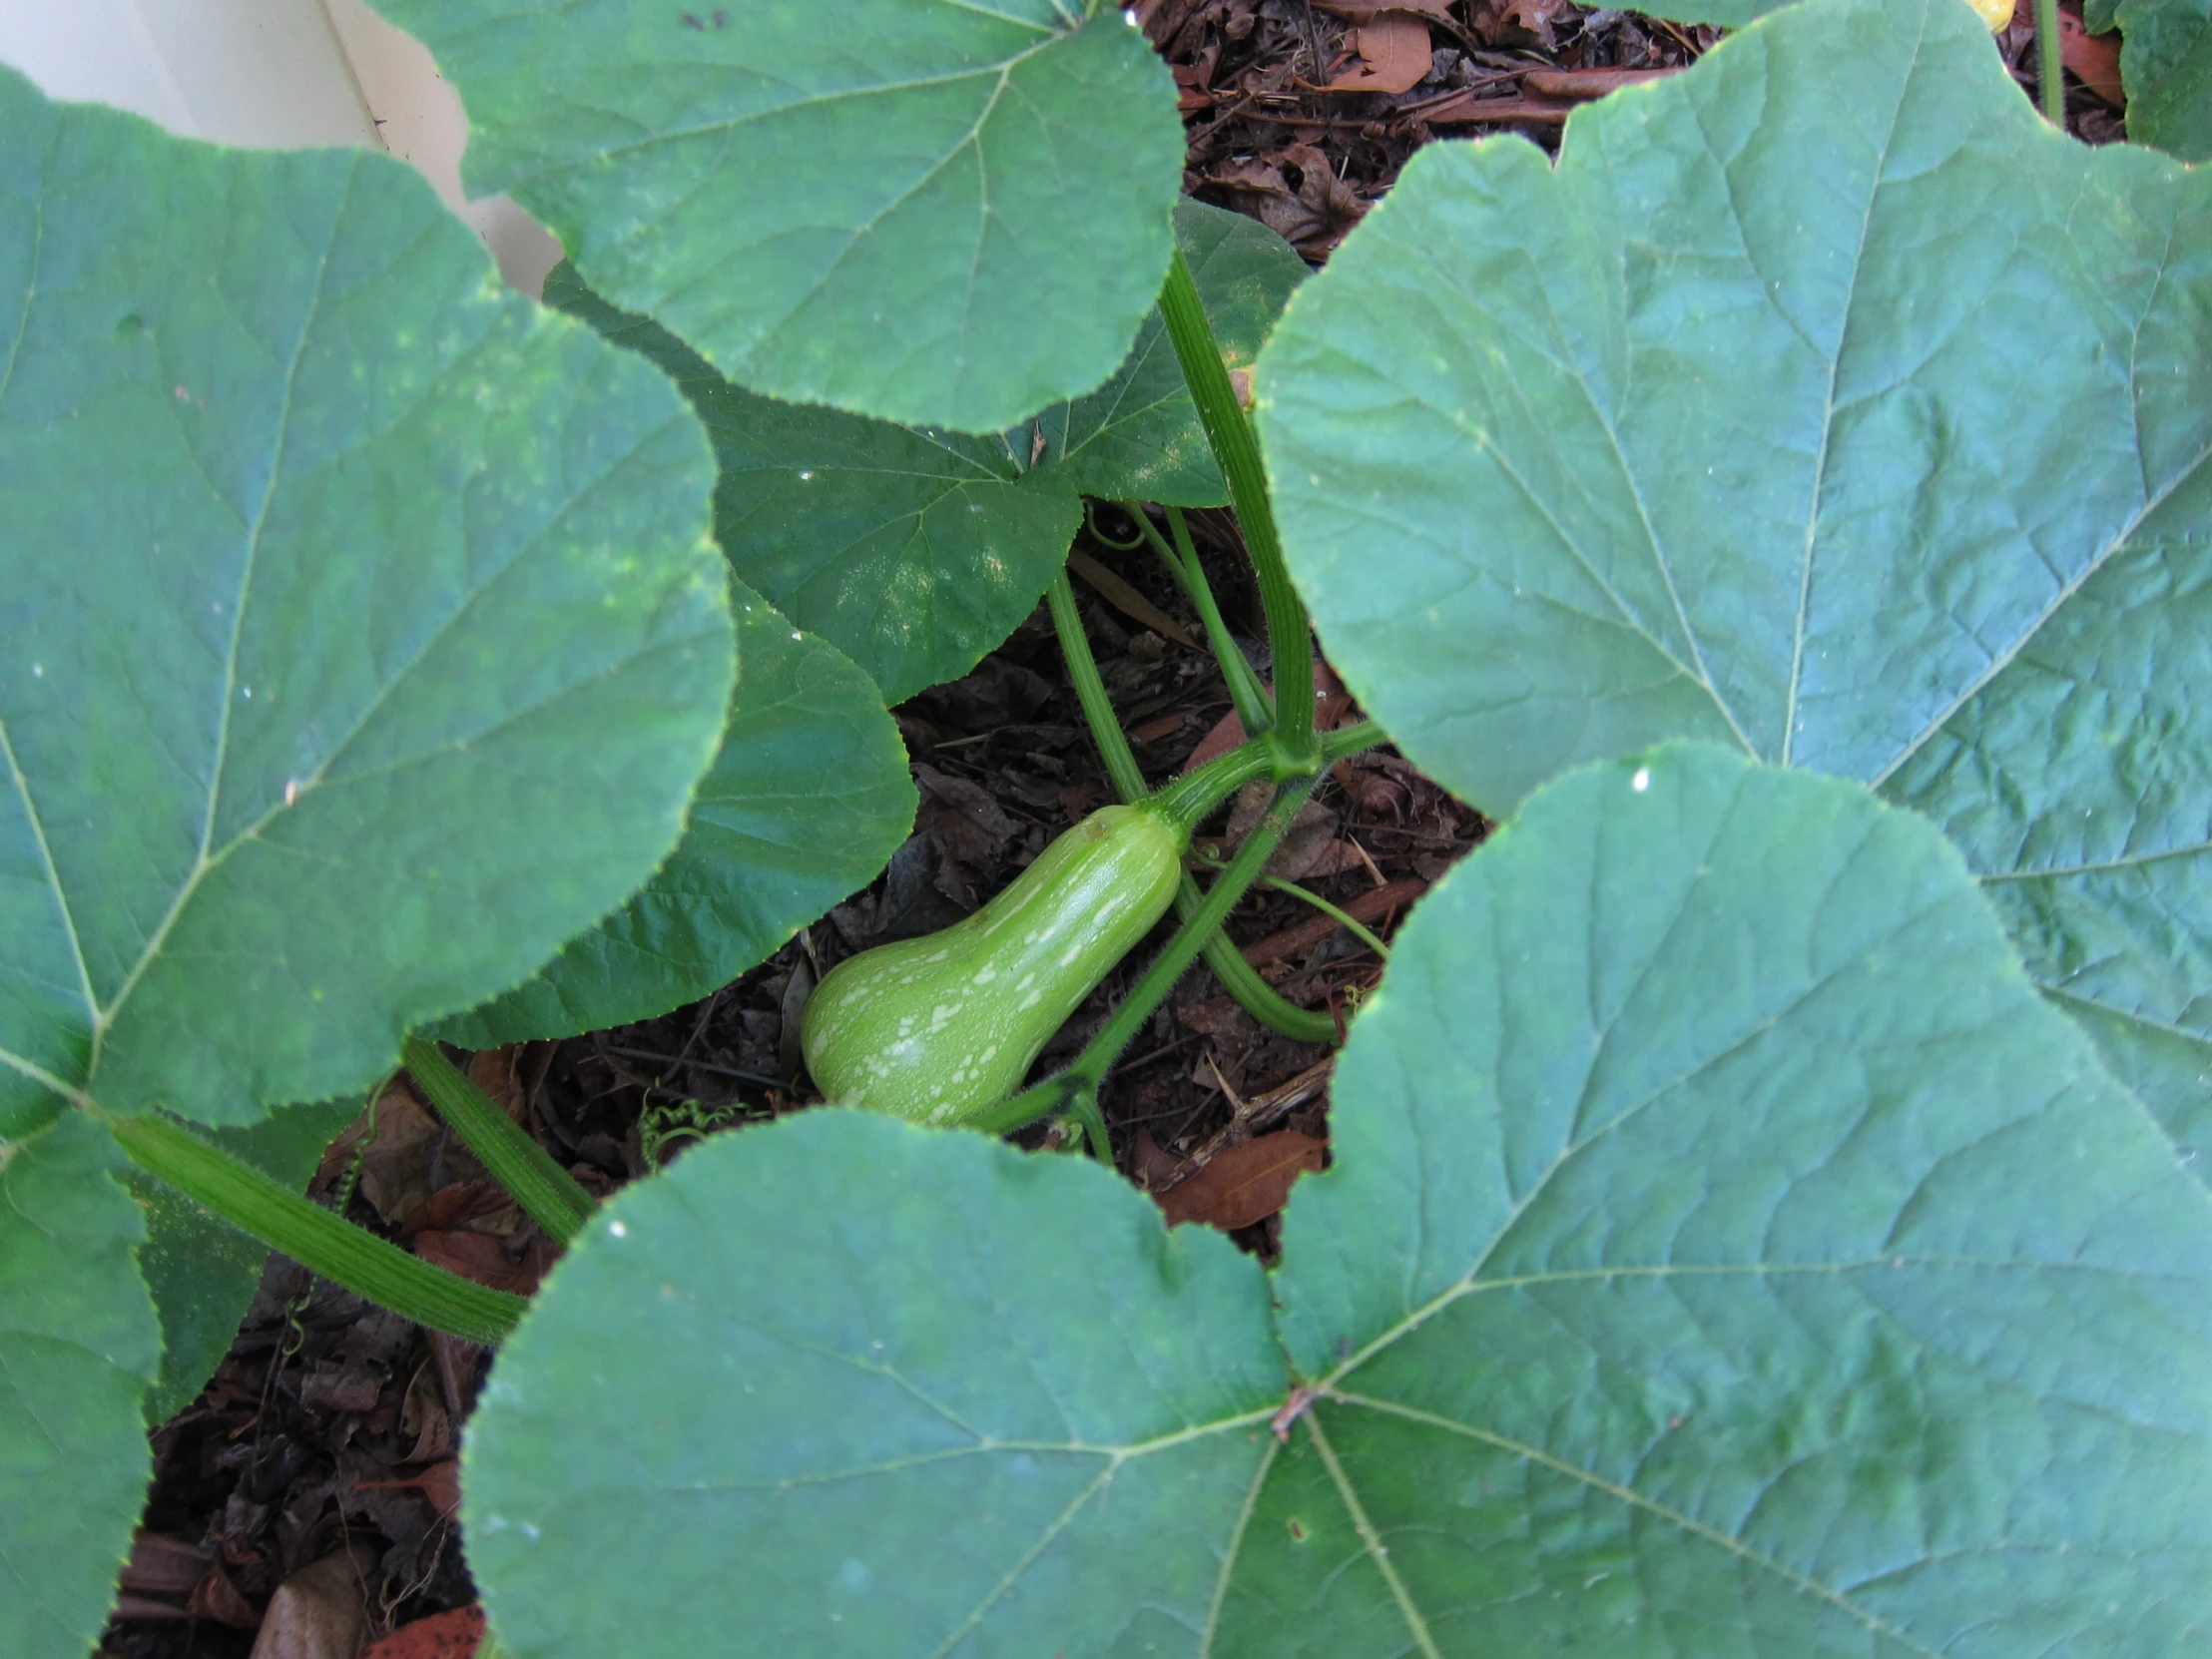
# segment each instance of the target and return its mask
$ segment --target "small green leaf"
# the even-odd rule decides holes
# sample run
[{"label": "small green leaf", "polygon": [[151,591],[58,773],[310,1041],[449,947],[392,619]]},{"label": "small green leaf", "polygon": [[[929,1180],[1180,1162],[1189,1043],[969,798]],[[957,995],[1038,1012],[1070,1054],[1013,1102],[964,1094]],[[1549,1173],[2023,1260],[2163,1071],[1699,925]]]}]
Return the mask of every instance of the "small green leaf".
[{"label": "small green leaf", "polygon": [[666,328],[608,305],[565,264],[546,279],[546,300],[650,359],[682,387],[711,435],[722,472],[715,496],[717,534],[737,574],[799,625],[850,656],[892,702],[965,673],[1027,616],[1059,567],[1082,514],[1077,496],[1049,471],[1030,470],[1006,439],[917,430],[832,410],[778,402],[735,386]]},{"label": "small green leaf", "polygon": [[471,194],[509,193],[554,229],[590,283],[617,305],[658,318],[734,380],[775,397],[983,433],[1103,382],[1122,358],[1163,277],[1184,147],[1170,78],[1140,33],[1113,7],[1014,0],[992,7],[955,0],[847,0],[830,19],[814,5],[699,7],[591,0],[563,7],[558,26],[497,0],[379,0],[379,9],[428,45],[468,106],[472,137],[464,165]]},{"label": "small green leaf", "polygon": [[1290,310],[1261,365],[1262,416],[1288,557],[1337,666],[1412,758],[1478,806],[1501,813],[1562,768],[1675,735],[1729,742],[1758,757],[1860,779],[1942,823],[1986,881],[2040,985],[2083,1018],[2123,1074],[2141,1078],[2178,1139],[2201,1137],[2212,1044],[2212,181],[2137,149],[2088,150],[2050,131],[2017,93],[1972,13],[1948,0],[1809,0],[1754,24],[1681,76],[1608,99],[1570,120],[1557,167],[1518,141],[1430,147]]},{"label": "small green leaf", "polygon": [[83,1092],[113,1111],[160,1105],[210,1125],[253,1123],[274,1103],[335,1097],[391,1063],[401,1031],[517,981],[638,885],[672,846],[723,725],[733,673],[725,572],[704,532],[713,461],[695,420],[663,378],[583,327],[500,290],[482,249],[409,168],[366,152],[232,152],[173,139],[111,109],[50,104],[11,71],[0,74],[0,1133],[21,1132]]},{"label": "small green leaf", "polygon": [[711,993],[778,949],[797,928],[820,916],[878,872],[911,829],[917,802],[902,743],[873,686],[841,653],[798,631],[766,601],[734,584],[732,601],[739,628],[739,682],[721,752],[701,784],[684,838],[670,858],[619,911],[570,943],[538,975],[484,1008],[443,1022],[439,1034],[470,1048],[594,1030],[654,1015]]},{"label": "small green leaf", "polygon": [[[1804,1655],[2182,1653],[2212,1613],[2212,1202],[2075,1028],[2035,994],[1956,852],[1931,826],[1850,786],[1683,745],[1550,785],[1415,910],[1338,1068],[1333,1168],[1293,1196],[1276,1284],[1190,1230],[1171,1234],[1100,1168],[828,1110],[720,1139],[621,1195],[555,1276],[494,1374],[466,1455],[471,1558],[496,1621],[529,1653],[602,1659],[708,1649],[734,1628],[767,1653],[1355,1659],[1534,1653]],[[1283,1353],[1319,1395],[1288,1389]]]},{"label": "small green leaf", "polygon": [[[132,1166],[123,1177],[146,1215],[146,1238],[138,1259],[161,1321],[160,1379],[143,1406],[149,1424],[164,1422],[194,1400],[231,1347],[259,1286],[271,1252],[267,1245],[212,1215],[174,1189]],[[330,1141],[360,1112],[358,1101],[286,1106],[254,1125],[219,1130],[210,1137],[217,1145],[297,1191],[304,1191]]]},{"label": "small green leaf", "polygon": [[0,1651],[24,1659],[77,1659],[91,1648],[105,1620],[116,1572],[129,1551],[152,1463],[139,1401],[156,1375],[160,1336],[154,1310],[131,1253],[145,1231],[138,1209],[115,1180],[125,1161],[106,1131],[84,1116],[70,1112],[28,1138],[0,1141]]},{"label": "small green leaf", "polygon": [[762,1654],[1041,1653],[1178,1651],[1206,1618],[1216,1556],[1263,1458],[1267,1415],[1284,1388],[1260,1270],[1217,1236],[1196,1228],[1166,1237],[1149,1200],[1095,1168],[877,1116],[823,1108],[767,1130],[711,1139],[658,1178],[624,1189],[580,1240],[500,1358],[467,1441],[469,1557],[501,1634],[524,1653],[618,1656],[721,1651],[735,1628]]},{"label": "small green leaf", "polygon": [[2122,31],[2120,70],[2126,98],[2126,133],[2131,142],[2152,146],[2194,163],[2212,159],[2212,13],[2201,0],[2087,0],[2082,11],[2087,28],[2101,35],[2117,27]]},{"label": "small green leaf", "polygon": [[[736,387],[666,327],[608,304],[565,263],[547,276],[545,299],[655,362],[686,391],[714,440],[722,474],[717,494],[717,533],[740,579],[854,660],[893,702],[965,673],[1028,616],[1062,560],[1082,514],[1076,492],[1198,506],[1224,503],[1227,493],[1156,308],[1147,317],[1130,355],[1108,385],[994,436],[967,436],[780,402]],[[1186,200],[1177,206],[1175,229],[1229,362],[1249,364],[1306,268],[1286,242],[1248,219]]]}]

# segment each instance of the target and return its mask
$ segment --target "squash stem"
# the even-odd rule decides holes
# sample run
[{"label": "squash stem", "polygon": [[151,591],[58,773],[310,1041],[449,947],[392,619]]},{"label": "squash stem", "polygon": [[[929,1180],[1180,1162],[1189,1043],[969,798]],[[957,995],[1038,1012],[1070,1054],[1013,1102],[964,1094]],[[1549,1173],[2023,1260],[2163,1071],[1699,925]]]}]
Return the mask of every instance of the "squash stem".
[{"label": "squash stem", "polygon": [[1069,676],[1112,785],[1125,803],[1135,803],[1150,793],[1115,713],[1084,632],[1067,574],[1063,567],[1047,590],[1047,600]]},{"label": "squash stem", "polygon": [[[1148,794],[1140,771],[1108,699],[1063,570],[1048,591],[1048,600],[1070,677],[1111,780],[1124,801],[1135,804]],[[1337,1040],[1338,1028],[1333,1017],[1301,1009],[1277,993],[1224,935],[1217,931],[1206,939],[1202,950],[1209,965],[1234,999],[1264,1025],[1295,1040],[1326,1043]],[[1180,880],[1174,903],[1179,918],[1187,924],[1204,901],[1195,880],[1186,872]]]},{"label": "squash stem", "polygon": [[2062,47],[2056,0],[2036,0],[2035,17],[2038,87],[2042,110],[2046,120],[2062,134],[2066,131],[2065,122]]},{"label": "squash stem", "polygon": [[[1146,799],[1144,780],[1113,710],[1082,627],[1071,588],[1063,570],[1046,594],[1071,681],[1109,776],[1125,803]],[[1259,1022],[1278,1033],[1298,1041],[1334,1044],[1342,1032],[1333,1014],[1304,1010],[1286,999],[1270,985],[1218,929],[1202,945],[1205,960],[1227,992]],[[1370,722],[1323,736],[1324,765],[1382,741],[1382,733]],[[1180,920],[1188,924],[1201,908],[1203,896],[1195,880],[1185,872],[1173,903]]]},{"label": "squash stem", "polygon": [[1208,892],[1196,913],[1188,919],[1069,1068],[967,1120],[969,1126],[990,1134],[1006,1134],[1054,1111],[1082,1112],[1086,1105],[1095,1106],[1097,1091],[1107,1071],[1198,956],[1207,938],[1216,937],[1231,908],[1259,877],[1317,780],[1311,776],[1279,784],[1273,806]]},{"label": "squash stem", "polygon": [[[1170,504],[1163,507],[1175,539],[1176,548],[1189,575],[1190,590],[1208,631],[1210,644],[1223,671],[1248,736],[1259,736],[1274,724],[1274,696],[1228,632],[1181,508]],[[1238,699],[1238,686],[1244,687],[1244,701]]]},{"label": "squash stem", "polygon": [[1387,962],[1390,948],[1378,935],[1343,908],[1294,881],[1272,875],[1263,875],[1260,883],[1298,899],[1331,918],[1365,944],[1381,959]]},{"label": "squash stem", "polygon": [[1258,737],[1274,725],[1272,697],[1228,631],[1179,508],[1165,507],[1177,541],[1172,547],[1150,522],[1141,503],[1123,502],[1123,507],[1138,523],[1141,540],[1148,540],[1198,611],[1231,698],[1247,736]]},{"label": "squash stem", "polygon": [[1269,739],[1256,739],[1175,779],[1147,798],[1152,807],[1177,828],[1186,839],[1209,815],[1245,785],[1274,778],[1280,770],[1280,758]]},{"label": "squash stem", "polygon": [[110,1130],[134,1162],[208,1210],[326,1279],[418,1324],[485,1346],[496,1346],[509,1334],[527,1306],[524,1298],[486,1288],[429,1264],[347,1222],[166,1118],[147,1114],[105,1118]]},{"label": "squash stem", "polygon": [[573,1242],[597,1207],[590,1195],[531,1137],[454,1066],[436,1044],[411,1034],[404,1041],[402,1056],[405,1067],[444,1120],[483,1163],[488,1173],[549,1236],[564,1246]]},{"label": "squash stem", "polygon": [[1304,758],[1313,746],[1314,681],[1310,624],[1284,563],[1255,433],[1236,397],[1191,273],[1180,249],[1174,250],[1159,304],[1189,389],[1225,479],[1258,579],[1272,656],[1276,709],[1274,734],[1288,755]]}]

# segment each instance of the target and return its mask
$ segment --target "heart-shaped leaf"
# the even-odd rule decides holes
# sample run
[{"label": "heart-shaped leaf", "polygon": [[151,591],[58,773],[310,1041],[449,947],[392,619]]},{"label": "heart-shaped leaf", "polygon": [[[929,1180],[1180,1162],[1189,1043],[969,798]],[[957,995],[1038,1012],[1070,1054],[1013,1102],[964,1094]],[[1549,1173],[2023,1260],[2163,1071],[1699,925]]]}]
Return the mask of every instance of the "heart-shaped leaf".
[{"label": "heart-shaped leaf", "polygon": [[1096,1167],[830,1111],[725,1137],[617,1197],[553,1278],[496,1370],[467,1452],[470,1553],[495,1621],[525,1652],[607,1658],[712,1646],[734,1628],[762,1651],[835,1655],[1617,1655],[2178,1653],[2212,1613],[2212,1202],[2074,1027],[2036,996],[1956,853],[1934,829],[1848,785],[1685,745],[1553,784],[1414,911],[1341,1061],[1332,1120],[1338,1163],[1292,1196],[1272,1335],[1262,1275],[1195,1228],[1165,1235],[1147,1200]]},{"label": "heart-shaped leaf", "polygon": [[1262,1274],[1219,1236],[1195,1228],[1167,1237],[1148,1200],[1093,1170],[881,1116],[823,1108],[762,1134],[719,1136],[612,1200],[503,1351],[466,1443],[469,1556],[496,1627],[523,1652],[636,1656],[716,1649],[734,1627],[760,1653],[886,1655],[938,1651],[1091,1652],[1180,1637],[1205,1618],[1218,1553],[1263,1459],[1266,1417],[1283,1388]]},{"label": "heart-shaped leaf", "polygon": [[1161,283],[1184,147],[1170,78],[1139,32],[1113,7],[1052,0],[848,0],[831,14],[810,4],[701,7],[595,0],[563,6],[558,25],[497,0],[378,0],[379,9],[428,45],[465,100],[472,128],[464,171],[472,194],[509,193],[556,232],[591,285],[619,306],[656,317],[736,381],[775,397],[989,433],[1048,403],[1093,388],[1114,371]]},{"label": "heart-shaped leaf", "polygon": [[685,835],[670,858],[621,909],[570,943],[533,978],[485,1007],[442,1022],[438,1034],[472,1049],[589,1031],[650,1017],[709,994],[776,951],[792,934],[875,876],[909,832],[918,801],[901,740],[872,683],[843,654],[798,631],[768,602],[733,584],[739,643],[740,679],[721,750],[698,790]]},{"label": "heart-shaped leaf", "polygon": [[[651,359],[684,388],[714,439],[722,473],[717,495],[717,533],[739,576],[798,621],[855,659],[892,702],[965,673],[1028,615],[1062,561],[1081,514],[1077,493],[1201,506],[1224,504],[1228,495],[1157,309],[1148,315],[1130,354],[1106,386],[994,436],[967,436],[780,402],[735,386],[664,326],[609,305],[566,264],[548,276],[545,299]],[[1187,200],[1177,206],[1175,229],[1226,359],[1234,366],[1251,362],[1306,267],[1286,242],[1250,220]]]},{"label": "heart-shaped leaf", "polygon": [[724,571],[704,533],[712,461],[696,423],[663,378],[584,328],[497,289],[481,249],[404,166],[362,153],[235,154],[177,141],[109,110],[51,105],[9,74],[0,78],[0,315],[15,319],[0,391],[0,713],[10,785],[0,803],[0,936],[9,942],[0,1016],[0,1122],[33,1122],[82,1090],[113,1110],[159,1105],[209,1124],[253,1122],[274,1102],[331,1098],[392,1061],[401,1030],[518,980],[647,876],[679,834],[694,783],[715,750],[733,676]]},{"label": "heart-shaped leaf", "polygon": [[1420,764],[1478,806],[1501,813],[1560,768],[1676,734],[1734,742],[1756,757],[1857,778],[1943,823],[1990,887],[2038,981],[2084,1020],[2187,1146],[2212,1134],[2212,182],[2140,150],[2085,150],[2045,128],[2009,81],[1972,13],[1949,0],[1814,0],[1757,22],[1682,76],[1617,95],[1571,119],[1556,168],[1518,141],[1431,146],[1289,311],[1260,368],[1262,415],[1288,557],[1345,678]]}]

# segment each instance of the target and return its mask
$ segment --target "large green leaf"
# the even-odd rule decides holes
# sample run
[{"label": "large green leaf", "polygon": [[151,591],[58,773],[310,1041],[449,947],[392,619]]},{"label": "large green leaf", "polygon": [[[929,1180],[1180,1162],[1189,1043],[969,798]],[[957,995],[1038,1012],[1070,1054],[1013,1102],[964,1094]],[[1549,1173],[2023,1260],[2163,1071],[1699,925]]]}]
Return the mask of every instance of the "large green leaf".
[{"label": "large green leaf", "polygon": [[1283,1388],[1262,1274],[1216,1234],[1164,1235],[1148,1200],[1090,1168],[884,1117],[824,1108],[760,1134],[719,1137],[615,1198],[556,1274],[500,1359],[466,1443],[469,1559],[504,1639],[524,1655],[642,1656],[727,1650],[734,1629],[748,1652],[818,1656],[960,1652],[959,1632],[993,1652],[1173,1651],[1206,1616],[1217,1555],[1263,1456],[1266,1417]]},{"label": "large green leaf", "polygon": [[[1205,1235],[1163,1235],[1148,1202],[1095,1167],[830,1111],[722,1139],[619,1197],[554,1276],[495,1373],[467,1452],[471,1558],[497,1623],[524,1655],[612,1658],[711,1648],[735,1629],[758,1651],[820,1655],[2165,1655],[2212,1620],[2212,1203],[2075,1028],[2036,997],[1955,851],[1928,825],[1849,786],[1687,745],[1575,774],[1545,790],[1414,912],[1339,1066],[1334,1168],[1293,1198],[1271,1335],[1262,1276]],[[1289,1393],[1283,1355],[1319,1399]]]},{"label": "large green leaf", "polygon": [[2074,1009],[2190,1146],[2212,1125],[2212,182],[2140,150],[2085,150],[2046,129],[2010,84],[1972,13],[1949,0],[1811,0],[1752,25],[1686,74],[1575,115],[1555,169],[1523,142],[1432,146],[1290,310],[1260,368],[1262,415],[1288,554],[1336,664],[1411,757],[1478,806],[1502,812],[1560,768],[1672,735],[1711,737],[1766,759],[1858,778],[1943,823],[1990,887],[2039,983]]},{"label": "large green leaf", "polygon": [[334,1115],[313,1107],[256,1123],[272,1105],[356,1087],[393,1058],[402,1029],[510,984],[642,879],[673,842],[724,722],[732,675],[726,576],[705,534],[713,462],[702,433],[666,380],[579,326],[502,292],[482,250],[411,171],[380,156],[221,152],[101,107],[55,105],[0,69],[0,1651],[40,1659],[80,1655],[97,1632],[142,1499],[148,1457],[140,1408],[156,1379],[160,1328],[132,1248],[144,1240],[174,1348],[159,1378],[164,1404],[193,1388],[235,1325],[261,1254],[188,1206],[156,1201],[152,1227],[115,1178],[123,1160],[95,1115],[163,1106],[233,1132],[233,1149],[295,1184]]},{"label": "large green leaf", "polygon": [[[270,1254],[269,1247],[141,1170],[131,1168],[124,1177],[145,1213],[146,1235],[138,1260],[161,1321],[161,1366],[156,1385],[143,1402],[147,1422],[161,1424],[193,1401],[230,1349],[259,1286]],[[258,1123],[216,1131],[209,1139],[296,1192],[304,1190],[329,1142],[360,1112],[360,1100],[346,1102],[282,1106]]]},{"label": "large green leaf", "polygon": [[721,729],[733,671],[724,573],[704,532],[712,461],[697,424],[663,378],[579,325],[499,290],[483,251],[408,168],[364,153],[241,154],[174,140],[117,111],[49,104],[17,76],[0,77],[0,735],[9,784],[0,802],[0,1133],[20,1132],[86,1091],[114,1110],[161,1104],[208,1124],[253,1122],[273,1103],[334,1097],[390,1062],[402,1030],[518,980],[642,881],[672,844]]},{"label": "large green leaf", "polygon": [[129,1551],[151,1463],[139,1401],[155,1378],[160,1337],[153,1308],[131,1253],[145,1229],[137,1208],[114,1179],[124,1160],[104,1128],[72,1112],[27,1137],[0,1141],[0,1650],[23,1659],[74,1659],[91,1648],[105,1620],[115,1574]]},{"label": "large green leaf", "polygon": [[1295,1366],[1334,1395],[1314,1408],[1342,1477],[1308,1450],[1270,1486],[1251,1531],[1268,1540],[1333,1491],[1354,1496],[1388,1550],[1388,1575],[1344,1528],[1261,1558],[1233,1634],[1292,1620],[1312,1635],[1275,1653],[1349,1653],[1349,1632],[1394,1620],[1391,1577],[1442,1652],[2153,1654],[2180,1652],[2212,1616],[2212,1515],[2200,1500],[2212,1453],[2212,1204],[2076,1031],[2039,1001],[1954,852],[1922,823],[1839,783],[1750,767],[1716,749],[1682,746],[1573,775],[1545,791],[1399,936],[1388,979],[1341,1061],[1333,1120],[1336,1171],[1302,1190],[1286,1223],[1282,1329]]},{"label": "large green leaf", "polygon": [[553,228],[591,284],[615,303],[661,320],[733,379],[769,395],[984,433],[1102,382],[1122,358],[1162,279],[1184,147],[1169,75],[1115,7],[1050,0],[848,0],[833,13],[790,0],[693,9],[634,0],[575,0],[556,19],[497,0],[378,0],[379,9],[427,44],[463,95],[472,125],[465,170],[471,193],[508,192]]},{"label": "large green leaf", "polygon": [[[566,264],[548,276],[546,299],[656,362],[687,391],[713,438],[722,470],[717,496],[717,533],[738,574],[802,625],[854,658],[892,702],[965,673],[1029,614],[1060,564],[1081,516],[1077,492],[1195,506],[1224,504],[1228,496],[1157,309],[1148,316],[1128,357],[1105,387],[994,436],[969,436],[776,401],[737,387],[665,327],[608,304]],[[1249,364],[1306,268],[1286,242],[1250,220],[1188,200],[1178,205],[1175,230],[1226,357],[1233,367]]]},{"label": "large green leaf", "polygon": [[739,633],[739,685],[721,750],[701,785],[684,837],[670,858],[621,909],[569,944],[539,974],[486,1007],[443,1022],[439,1034],[470,1048],[593,1030],[659,1014],[724,986],[877,873],[911,830],[917,800],[902,742],[873,685],[841,653],[798,631],[764,599],[733,586]]}]

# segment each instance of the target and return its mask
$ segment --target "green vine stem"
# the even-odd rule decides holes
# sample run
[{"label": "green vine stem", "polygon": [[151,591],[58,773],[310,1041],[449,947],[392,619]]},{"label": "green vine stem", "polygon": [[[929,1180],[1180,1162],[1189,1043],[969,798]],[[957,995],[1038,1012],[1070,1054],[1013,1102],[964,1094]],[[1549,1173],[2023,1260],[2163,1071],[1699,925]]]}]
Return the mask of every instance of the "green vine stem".
[{"label": "green vine stem", "polygon": [[1290,757],[1305,757],[1312,748],[1314,688],[1310,626],[1283,560],[1256,437],[1236,397],[1188,265],[1178,248],[1173,253],[1159,304],[1189,388],[1222,471],[1257,575],[1272,651],[1277,714],[1273,734]]},{"label": "green vine stem", "polygon": [[1365,944],[1381,959],[1387,963],[1390,948],[1377,934],[1343,908],[1296,882],[1272,875],[1264,875],[1260,883],[1299,899],[1331,918]]},{"label": "green vine stem", "polygon": [[[1111,781],[1125,803],[1144,799],[1149,791],[1112,708],[1082,626],[1071,588],[1063,570],[1048,590],[1048,601],[1071,680]],[[1252,1016],[1271,1029],[1300,1042],[1336,1042],[1340,1028],[1332,1015],[1301,1009],[1281,996],[1238,951],[1232,941],[1217,930],[1202,945],[1205,960],[1229,994]],[[1196,881],[1186,872],[1181,878],[1174,902],[1179,919],[1188,924],[1204,902]]]},{"label": "green vine stem", "polygon": [[1054,576],[1046,597],[1072,684],[1111,783],[1125,804],[1141,800],[1149,793],[1141,771],[1121,729],[1085,634],[1068,577],[1064,568]]},{"label": "green vine stem", "polygon": [[544,1149],[449,1061],[437,1044],[409,1034],[401,1048],[404,1067],[440,1115],[484,1165],[490,1175],[552,1239],[566,1247],[579,1234],[596,1208],[594,1200]]},{"label": "green vine stem", "polygon": [[2062,47],[2056,0],[2035,0],[2035,22],[2040,103],[2047,121],[2061,133],[2066,131],[2065,122]]},{"label": "green vine stem", "polygon": [[1273,725],[1272,697],[1228,631],[1179,508],[1166,508],[1178,542],[1172,547],[1150,522],[1141,503],[1121,503],[1139,526],[1141,541],[1148,542],[1198,611],[1213,655],[1221,668],[1232,702],[1248,736],[1258,737]]},{"label": "green vine stem", "polygon": [[1234,703],[1238,684],[1242,684],[1253,707],[1249,713],[1242,702],[1236,704],[1249,736],[1256,736],[1274,724],[1274,697],[1228,632],[1182,510],[1171,504],[1163,506],[1181,565],[1186,570],[1194,605],[1199,609],[1218,660],[1222,662]]},{"label": "green vine stem", "polygon": [[1201,952],[1205,939],[1218,936],[1229,911],[1259,876],[1317,780],[1310,776],[1278,785],[1274,804],[1204,899],[1196,914],[1186,921],[1086,1047],[1066,1070],[968,1120],[968,1126],[992,1135],[1007,1134],[1050,1113],[1067,1112],[1080,1118],[1095,1107],[1098,1086],[1111,1066]]},{"label": "green vine stem", "polygon": [[510,1333],[528,1303],[523,1298],[486,1288],[429,1264],[347,1222],[162,1116],[111,1116],[104,1120],[133,1162],[218,1216],[326,1279],[418,1324],[485,1346],[497,1346]]}]

